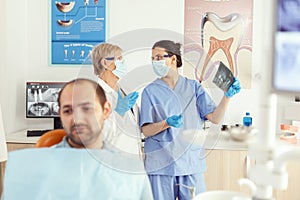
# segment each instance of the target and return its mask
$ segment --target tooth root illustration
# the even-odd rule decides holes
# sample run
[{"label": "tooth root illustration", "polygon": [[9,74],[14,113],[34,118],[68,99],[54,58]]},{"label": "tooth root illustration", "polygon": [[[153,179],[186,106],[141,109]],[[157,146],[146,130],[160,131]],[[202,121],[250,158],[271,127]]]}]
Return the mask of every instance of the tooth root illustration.
[{"label": "tooth root illustration", "polygon": [[64,51],[65,58],[69,57],[68,56],[68,50],[66,48]]},{"label": "tooth root illustration", "polygon": [[98,0],[94,0],[94,4],[97,5],[98,4]]},{"label": "tooth root illustration", "polygon": [[236,63],[234,60],[234,56],[237,50],[240,46],[243,35],[244,25],[240,15],[235,13],[229,15],[221,18],[214,13],[209,12],[205,13],[202,19],[201,28],[202,32],[201,39],[201,43],[204,50],[207,54],[203,65],[202,70],[199,81],[203,81],[203,79],[207,66],[209,62],[218,50],[220,50],[224,53],[229,64],[229,68],[236,77]]},{"label": "tooth root illustration", "polygon": [[75,55],[75,50],[72,50],[72,57],[76,56]]},{"label": "tooth root illustration", "polygon": [[85,6],[89,5],[89,0],[84,0],[84,4]]},{"label": "tooth root illustration", "polygon": [[61,26],[69,26],[73,24],[73,20],[57,20],[57,23]]},{"label": "tooth root illustration", "polygon": [[58,10],[64,13],[70,12],[74,7],[75,5],[75,1],[72,1],[68,3],[57,2],[57,0],[55,3]]},{"label": "tooth root illustration", "polygon": [[[204,65],[202,66],[206,66],[207,66],[210,59],[216,52],[217,51],[220,49],[223,51],[227,59],[228,59],[230,70],[234,73],[235,70],[234,70],[232,57],[230,52],[229,50],[232,44],[233,40],[233,38],[230,38],[226,40],[219,40],[214,37],[210,37],[209,40],[210,40],[210,44],[208,52],[205,58]],[[205,68],[203,67],[202,70],[200,80],[201,81],[203,80],[203,76],[205,72]]]},{"label": "tooth root illustration", "polygon": [[83,58],[85,53],[84,50],[81,50],[80,54],[80,58],[81,56]]}]

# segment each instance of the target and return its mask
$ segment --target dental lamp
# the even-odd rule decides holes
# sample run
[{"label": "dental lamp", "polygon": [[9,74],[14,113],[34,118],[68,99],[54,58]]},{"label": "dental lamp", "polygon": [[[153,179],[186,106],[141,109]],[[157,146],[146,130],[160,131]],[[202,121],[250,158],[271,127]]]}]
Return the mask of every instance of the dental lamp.
[{"label": "dental lamp", "polygon": [[[260,1],[256,0],[254,3],[255,7],[254,11],[259,13],[253,16],[261,16],[259,19],[253,20],[260,23],[257,24],[257,31],[259,36],[266,36],[261,42],[261,44],[255,43],[260,46],[253,49],[257,50],[252,53],[255,55],[254,65],[260,66],[260,72],[254,75],[256,84],[265,86],[260,88],[258,95],[260,99],[260,113],[258,123],[258,133],[255,142],[249,144],[248,154],[251,159],[255,160],[255,165],[250,166],[249,175],[249,179],[240,180],[240,183],[249,185],[252,191],[252,197],[251,197],[239,192],[225,191],[210,191],[197,195],[194,200],[202,199],[211,200],[222,199],[259,200],[273,200],[273,189],[282,190],[288,188],[288,174],[286,170],[286,165],[287,161],[296,160],[300,160],[300,148],[294,147],[287,145],[278,145],[276,138],[277,96],[273,91],[272,84],[272,64],[273,52],[269,49],[275,49],[273,38],[268,36],[274,35],[274,27],[276,27],[274,20],[276,10],[274,5],[278,2],[271,0]],[[265,13],[270,13],[270,15],[263,14]]]},{"label": "dental lamp", "polygon": [[[292,147],[285,145],[278,146],[276,142],[276,130],[277,122],[276,124],[277,114],[277,94],[272,92],[272,67],[274,64],[271,59],[265,59],[268,58],[274,58],[274,52],[268,49],[275,49],[274,41],[272,37],[269,38],[264,40],[263,48],[259,48],[260,64],[262,67],[260,75],[261,79],[261,84],[265,86],[260,89],[260,119],[259,132],[257,142],[251,145],[250,146],[248,153],[251,158],[255,159],[256,164],[251,167],[249,173],[249,178],[256,186],[256,191],[253,195],[253,199],[262,200],[268,200],[273,199],[273,189],[278,189],[280,190],[288,188],[288,174],[285,167],[288,160],[300,160],[300,148]],[[271,15],[264,15],[264,23],[261,24],[261,35],[274,35],[273,31],[276,26],[274,19],[276,18],[276,10],[274,5],[278,1],[269,0],[258,2],[264,5],[259,6],[265,10],[260,12],[269,12]]]}]

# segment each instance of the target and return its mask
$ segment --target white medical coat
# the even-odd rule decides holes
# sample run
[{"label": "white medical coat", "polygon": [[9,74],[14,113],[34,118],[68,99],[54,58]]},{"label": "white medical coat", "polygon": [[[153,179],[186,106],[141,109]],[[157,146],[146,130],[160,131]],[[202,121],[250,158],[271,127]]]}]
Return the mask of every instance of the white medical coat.
[{"label": "white medical coat", "polygon": [[103,139],[106,144],[130,156],[137,157],[142,159],[141,148],[141,133],[139,125],[139,110],[136,104],[133,106],[132,110],[128,110],[123,116],[119,115],[115,110],[117,103],[118,97],[118,93],[114,90],[107,84],[101,79],[98,79],[98,83],[104,90],[108,101],[111,103],[112,111],[109,118],[104,122],[103,133]]}]

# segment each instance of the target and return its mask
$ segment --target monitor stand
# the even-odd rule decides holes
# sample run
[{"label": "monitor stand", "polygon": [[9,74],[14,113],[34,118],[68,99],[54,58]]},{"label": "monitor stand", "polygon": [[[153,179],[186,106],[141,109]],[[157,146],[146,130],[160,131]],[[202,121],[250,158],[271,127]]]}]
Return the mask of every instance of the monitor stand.
[{"label": "monitor stand", "polygon": [[[45,129],[41,130],[27,130],[27,137],[37,136],[41,136],[45,133],[52,130],[52,129]],[[55,117],[53,118],[54,124],[53,129],[63,129],[61,121],[59,117]]]},{"label": "monitor stand", "polygon": [[61,122],[60,117],[54,117],[53,121],[54,119],[54,127],[53,125],[54,129],[63,129],[62,123]]}]

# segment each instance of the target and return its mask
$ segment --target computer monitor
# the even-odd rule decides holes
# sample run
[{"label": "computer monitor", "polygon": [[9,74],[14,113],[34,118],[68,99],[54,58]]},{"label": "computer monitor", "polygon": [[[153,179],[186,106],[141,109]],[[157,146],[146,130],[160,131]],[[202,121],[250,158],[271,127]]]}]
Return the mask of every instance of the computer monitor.
[{"label": "computer monitor", "polygon": [[273,82],[272,80],[273,89],[277,92],[287,92],[293,94],[297,96],[300,94],[300,11],[300,0],[276,0],[275,6],[274,41],[273,71]]},{"label": "computer monitor", "polygon": [[26,117],[29,118],[53,118],[54,122],[54,129],[58,129],[62,127],[59,116],[59,108],[57,100],[58,99],[58,95],[65,83],[63,82],[26,82]]}]

